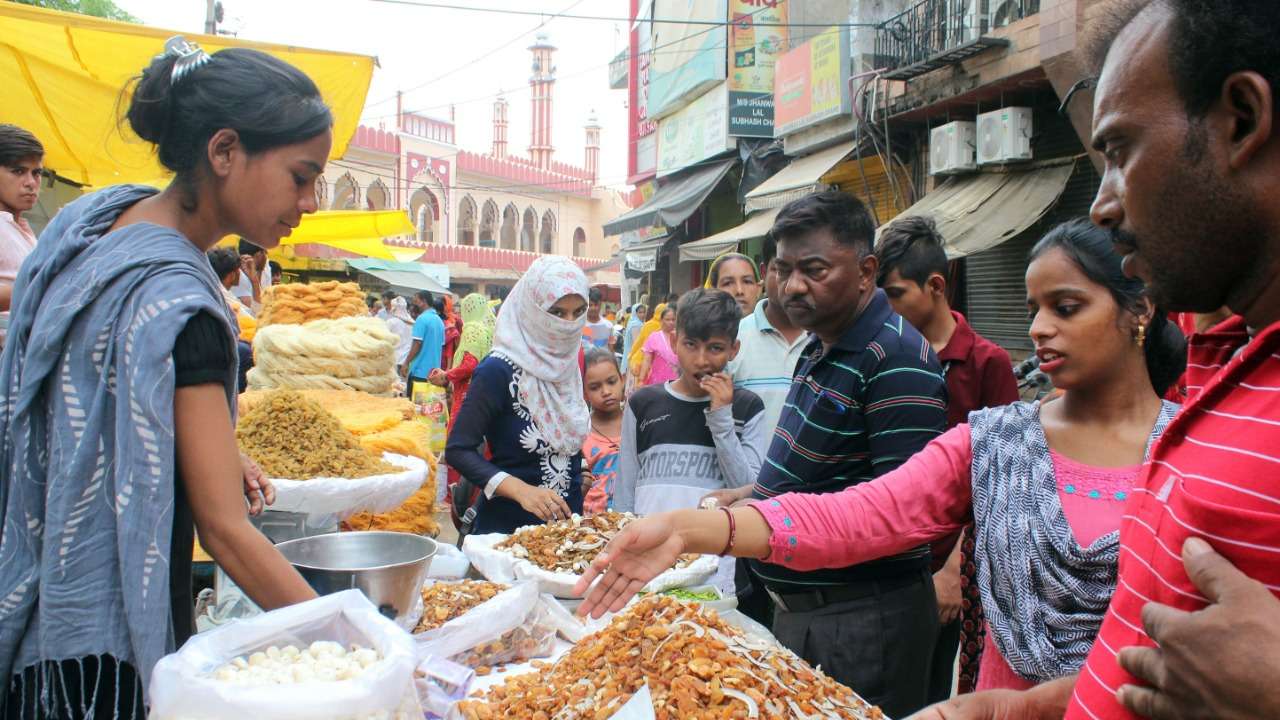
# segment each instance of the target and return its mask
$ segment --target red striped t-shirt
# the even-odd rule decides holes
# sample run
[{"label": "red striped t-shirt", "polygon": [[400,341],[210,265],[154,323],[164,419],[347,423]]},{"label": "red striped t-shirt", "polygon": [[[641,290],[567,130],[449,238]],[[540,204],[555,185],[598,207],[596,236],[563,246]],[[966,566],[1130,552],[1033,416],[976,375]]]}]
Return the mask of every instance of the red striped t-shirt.
[{"label": "red striped t-shirt", "polygon": [[1142,629],[1141,608],[1152,601],[1194,612],[1207,604],[1187,576],[1181,558],[1182,545],[1191,535],[1203,538],[1241,570],[1280,596],[1280,354],[1280,323],[1273,324],[1250,342],[1242,318],[1234,318],[1189,341],[1188,387],[1198,390],[1154,447],[1125,510],[1121,526],[1118,584],[1098,637],[1078,680],[1066,720],[1104,720],[1136,718],[1114,700],[1117,687],[1139,682],[1120,668],[1115,655],[1124,646],[1154,645]]}]

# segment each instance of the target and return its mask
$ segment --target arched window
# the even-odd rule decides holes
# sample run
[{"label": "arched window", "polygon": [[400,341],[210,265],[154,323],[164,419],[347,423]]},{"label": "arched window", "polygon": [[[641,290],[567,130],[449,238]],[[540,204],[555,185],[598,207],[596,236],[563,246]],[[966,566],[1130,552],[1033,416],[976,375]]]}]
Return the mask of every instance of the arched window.
[{"label": "arched window", "polygon": [[332,208],[341,210],[346,209],[358,209],[360,197],[359,187],[350,173],[345,173],[335,184],[335,188]]},{"label": "arched window", "polygon": [[328,184],[323,176],[317,176],[315,188],[317,208],[322,210],[328,208],[329,194]]},{"label": "arched window", "polygon": [[556,236],[556,220],[554,215],[549,209],[543,214],[539,238],[539,248],[541,253],[546,254],[551,254],[555,253]]},{"label": "arched window", "polygon": [[524,212],[520,236],[520,250],[525,251],[532,252],[536,250],[534,242],[536,231],[537,217],[532,207],[528,207]]},{"label": "arched window", "polygon": [[467,194],[460,200],[456,235],[458,244],[470,246],[475,244],[475,236],[477,213],[475,201]]},{"label": "arched window", "polygon": [[440,218],[439,202],[433,193],[425,188],[418,188],[410,198],[410,214],[414,221],[417,232],[417,240],[421,242],[434,243],[435,239],[435,229]]},{"label": "arched window", "polygon": [[390,203],[390,194],[385,185],[379,180],[375,180],[369,187],[366,193],[366,208],[370,210],[383,210],[387,209]]},{"label": "arched window", "polygon": [[499,219],[498,205],[491,199],[484,202],[479,231],[479,245],[482,247],[496,247],[495,237],[498,231]]},{"label": "arched window", "polygon": [[577,257],[587,257],[587,239],[584,231],[582,227],[578,227],[574,229],[573,238],[573,254]]},{"label": "arched window", "polygon": [[500,233],[500,247],[503,249],[517,249],[517,228],[519,224],[519,212],[513,204],[509,204],[503,209],[502,220],[502,225]]}]

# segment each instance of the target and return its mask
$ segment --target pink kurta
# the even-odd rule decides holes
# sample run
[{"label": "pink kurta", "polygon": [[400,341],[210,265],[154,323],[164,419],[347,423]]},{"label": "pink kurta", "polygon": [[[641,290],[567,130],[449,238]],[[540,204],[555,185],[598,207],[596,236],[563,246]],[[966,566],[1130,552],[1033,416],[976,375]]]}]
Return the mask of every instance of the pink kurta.
[{"label": "pink kurta", "polygon": [[[772,530],[768,562],[800,570],[848,566],[899,553],[955,532],[972,520],[972,448],[969,424],[961,424],[941,435],[897,469],[877,479],[831,495],[789,494],[752,504],[760,511]],[[1135,483],[1139,466],[1106,469],[1082,464],[1051,452],[1059,495],[1065,517],[1078,543],[1087,546],[1106,534],[1118,530],[1126,496]],[[979,670],[978,690],[1001,688],[1024,689],[1034,684],[1018,676],[999,652],[989,631]]]}]

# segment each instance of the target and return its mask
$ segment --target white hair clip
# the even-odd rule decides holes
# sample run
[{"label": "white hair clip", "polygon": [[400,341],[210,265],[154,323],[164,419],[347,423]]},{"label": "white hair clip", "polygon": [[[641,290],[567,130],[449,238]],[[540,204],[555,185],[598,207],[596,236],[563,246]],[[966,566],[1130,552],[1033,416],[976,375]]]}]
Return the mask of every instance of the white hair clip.
[{"label": "white hair clip", "polygon": [[170,38],[165,43],[163,56],[173,56],[177,58],[171,70],[171,85],[176,85],[187,75],[198,68],[208,63],[211,59],[210,55],[194,43],[188,41],[183,36],[179,35]]}]

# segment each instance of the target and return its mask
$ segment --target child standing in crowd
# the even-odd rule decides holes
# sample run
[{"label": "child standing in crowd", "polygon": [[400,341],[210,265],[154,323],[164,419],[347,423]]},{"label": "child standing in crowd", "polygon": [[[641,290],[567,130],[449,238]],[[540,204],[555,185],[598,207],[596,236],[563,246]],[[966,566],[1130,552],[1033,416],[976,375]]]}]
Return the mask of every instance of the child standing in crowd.
[{"label": "child standing in crowd", "polygon": [[624,384],[614,354],[602,348],[591,348],[586,351],[584,389],[587,402],[591,409],[591,428],[583,447],[584,464],[583,485],[585,489],[584,514],[600,513],[610,508],[615,489],[622,428]]},{"label": "child standing in crowd", "polygon": [[601,316],[602,292],[597,288],[590,288],[589,293],[589,299],[586,323],[583,330],[582,337],[584,346],[602,348],[613,348],[613,322]]},{"label": "child standing in crowd", "polygon": [[[614,509],[644,515],[670,510],[696,507],[704,496],[714,491],[753,486],[768,446],[763,400],[749,390],[735,390],[731,376],[723,370],[739,351],[737,333],[741,315],[737,300],[720,290],[697,289],[685,294],[679,303],[675,346],[681,372],[676,380],[639,389],[628,401],[622,425],[622,450],[613,504]],[[715,584],[726,592],[734,591],[734,560],[723,559]]]},{"label": "child standing in crowd", "polygon": [[659,331],[651,334],[645,341],[641,349],[642,360],[639,376],[642,385],[656,385],[675,379],[677,375],[678,359],[674,349],[677,320],[677,308],[674,302],[666,305],[659,318]]},{"label": "child standing in crowd", "polygon": [[762,401],[752,391],[736,390],[724,368],[738,351],[737,332],[740,314],[736,301],[727,292],[699,289],[686,293],[679,306],[676,346],[681,375],[675,380],[639,390],[629,399],[623,421],[619,479],[615,488],[614,508],[644,514],[694,506],[710,491],[753,484],[759,471],[767,441],[764,430]]},{"label": "child standing in crowd", "polygon": [[[947,428],[967,422],[971,411],[1011,404],[1020,400],[1008,352],[972,330],[963,315],[951,309],[947,296],[948,261],[935,222],[929,217],[912,216],[895,219],[881,234],[875,253],[879,261],[877,284],[884,290],[892,308],[924,335],[941,362],[948,392]],[[939,702],[950,697],[957,649],[962,648],[959,691],[971,692],[975,685],[983,640],[983,616],[977,588],[972,535],[966,531],[963,544],[954,536],[931,544],[934,552],[933,579],[938,600],[941,628],[935,650],[928,702]],[[962,625],[971,629],[962,634]]]}]

